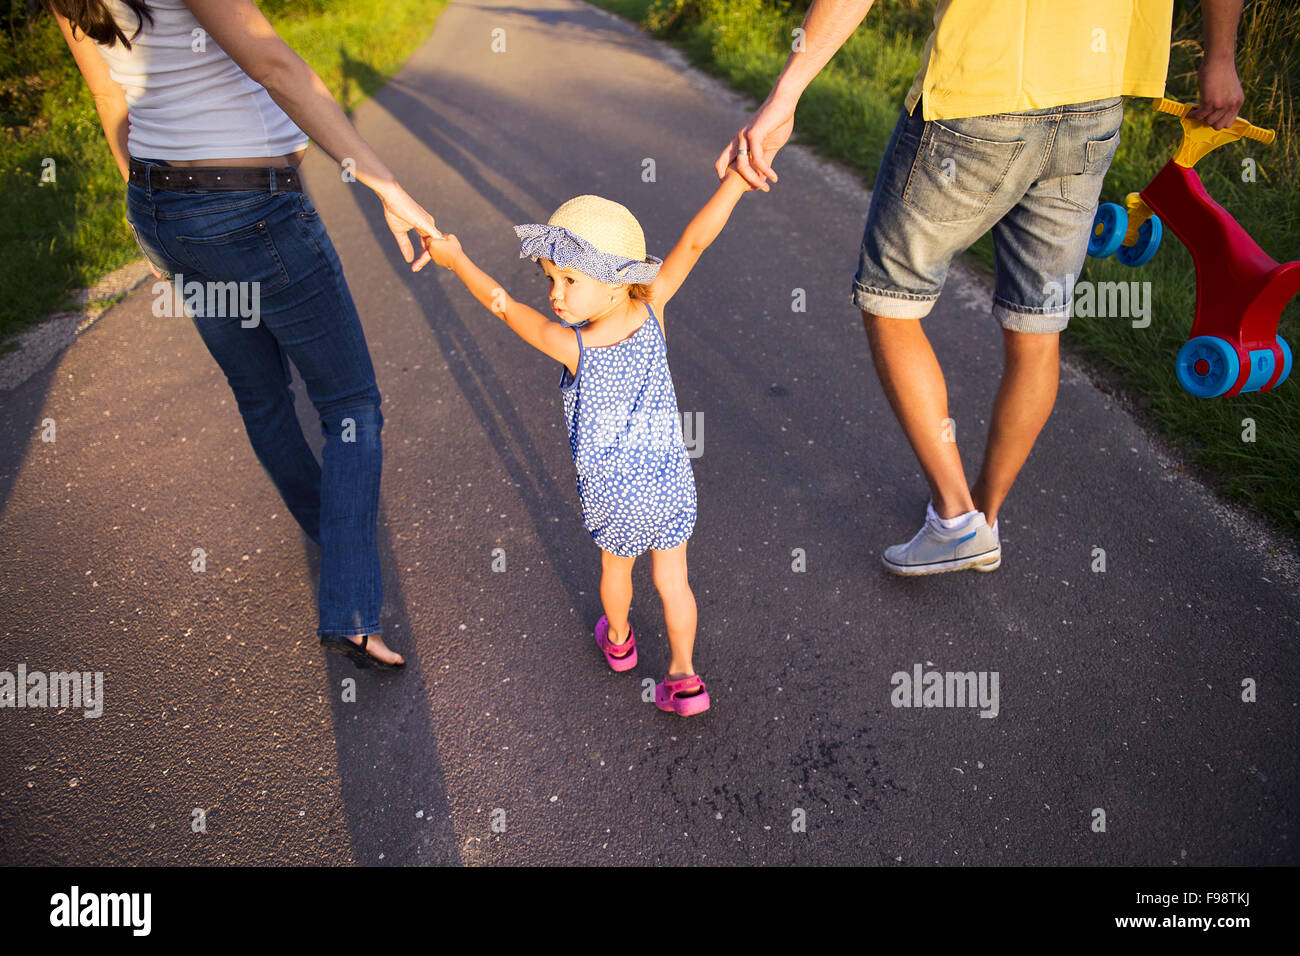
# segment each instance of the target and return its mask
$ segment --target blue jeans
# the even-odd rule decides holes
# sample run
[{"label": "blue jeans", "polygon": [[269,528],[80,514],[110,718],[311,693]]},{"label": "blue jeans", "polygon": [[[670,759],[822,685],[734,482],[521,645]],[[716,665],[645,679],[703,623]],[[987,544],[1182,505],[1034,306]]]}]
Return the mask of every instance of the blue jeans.
[{"label": "blue jeans", "polygon": [[922,318],[930,312],[942,289],[951,260],[992,228],[995,253],[994,316],[1006,330],[1044,334],[1062,331],[1068,323],[1071,290],[1083,264],[1102,183],[1119,143],[1123,109],[1121,97],[1021,112],[924,122],[919,103],[912,115],[902,112],[887,146],[876,179],[853,286],[853,302],[864,311],[887,318]]},{"label": "blue jeans", "polygon": [[[155,296],[155,315],[170,304],[179,315],[181,301],[205,344],[227,377],[254,451],[298,523],[321,548],[318,635],[353,636],[379,633],[382,597],[377,528],[382,453],[380,397],[362,327],[336,253],[315,208],[304,193],[266,190],[212,191],[154,191],[132,183],[128,187],[128,218],[144,253],[183,295]],[[300,372],[319,417],[325,439],[321,465],[316,461],[295,415],[289,360]]]}]

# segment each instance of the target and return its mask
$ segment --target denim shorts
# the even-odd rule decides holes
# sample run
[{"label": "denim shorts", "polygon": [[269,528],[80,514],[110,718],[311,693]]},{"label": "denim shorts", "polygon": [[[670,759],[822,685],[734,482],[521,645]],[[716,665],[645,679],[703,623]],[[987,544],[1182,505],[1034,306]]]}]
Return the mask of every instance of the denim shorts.
[{"label": "denim shorts", "polygon": [[952,259],[992,228],[995,251],[994,318],[1009,331],[1056,334],[1068,326],[1069,301],[1061,292],[1071,288],[1082,266],[1103,180],[1119,144],[1123,109],[1121,97],[1035,110],[947,120],[923,121],[920,107],[900,115],[882,160],[870,204],[853,291],[853,303],[866,312],[889,318],[922,318],[930,312],[941,291]]}]

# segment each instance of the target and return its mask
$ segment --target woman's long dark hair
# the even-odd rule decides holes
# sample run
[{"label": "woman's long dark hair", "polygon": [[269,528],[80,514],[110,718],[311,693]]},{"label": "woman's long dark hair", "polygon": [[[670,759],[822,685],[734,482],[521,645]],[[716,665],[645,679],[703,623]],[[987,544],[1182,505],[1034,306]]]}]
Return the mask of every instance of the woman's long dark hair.
[{"label": "woman's long dark hair", "polygon": [[129,49],[131,45],[130,40],[139,34],[147,17],[152,25],[152,17],[144,0],[122,0],[138,18],[138,26],[129,39],[102,0],[42,0],[51,13],[61,15],[69,21],[75,31],[79,30],[98,43],[111,46],[120,41]]}]

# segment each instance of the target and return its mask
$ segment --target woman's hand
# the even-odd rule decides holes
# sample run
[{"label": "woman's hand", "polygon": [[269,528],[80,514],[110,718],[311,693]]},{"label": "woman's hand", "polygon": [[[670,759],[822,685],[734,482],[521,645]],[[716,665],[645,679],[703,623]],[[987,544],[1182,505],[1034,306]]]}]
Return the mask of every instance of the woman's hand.
[{"label": "woman's hand", "polygon": [[383,205],[385,217],[389,228],[392,232],[405,261],[411,264],[415,257],[413,245],[408,234],[412,229],[418,233],[423,252],[419,259],[414,261],[412,272],[419,272],[430,260],[429,250],[431,241],[442,238],[442,234],[436,227],[433,216],[417,203],[395,182],[391,187],[375,189]]}]

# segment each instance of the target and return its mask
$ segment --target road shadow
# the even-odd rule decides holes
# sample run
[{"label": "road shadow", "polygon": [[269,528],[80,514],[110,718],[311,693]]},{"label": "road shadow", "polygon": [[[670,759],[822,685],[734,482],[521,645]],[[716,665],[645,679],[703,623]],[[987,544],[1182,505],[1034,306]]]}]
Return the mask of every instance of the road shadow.
[{"label": "road shadow", "polygon": [[606,11],[581,8],[536,8],[517,5],[480,6],[481,11],[507,17],[512,16],[527,17],[552,30],[565,29],[594,34],[593,41],[607,45],[611,43],[633,49],[639,54],[645,55],[645,48],[637,38],[637,26]]},{"label": "road shadow", "polygon": [[338,48],[342,80],[338,100],[350,113],[359,100],[382,88],[387,79],[385,75],[367,63],[350,56],[346,48],[342,44]]},{"label": "road shadow", "polygon": [[[506,150],[481,140],[462,124],[456,123],[439,101],[424,94],[414,86],[394,77],[373,100],[396,121],[401,123],[409,135],[434,154],[463,181],[458,191],[468,195],[477,195],[511,221],[518,223],[534,221],[536,213],[523,207],[484,173],[489,169],[499,181],[503,176],[545,208],[552,209],[562,200],[547,196],[549,182],[532,174],[533,169],[546,169],[550,172],[576,164],[552,165],[550,157],[539,154],[537,144],[526,136],[516,133],[504,123],[495,130],[511,147]],[[393,241],[387,230],[375,233],[386,250]],[[484,157],[491,157],[494,165],[488,166]],[[372,231],[377,220],[370,216]],[[556,153],[556,163],[563,156]]]},{"label": "road shadow", "polygon": [[38,447],[50,453],[56,453],[59,422],[55,420],[55,443],[43,442],[39,429],[45,416],[45,404],[65,350],[61,350],[38,372],[12,390],[0,391],[0,407],[4,410],[0,424],[0,516],[2,516],[17,479],[29,455]]},{"label": "road shadow", "polygon": [[[341,795],[355,862],[360,865],[459,865],[461,861],[450,813],[436,735],[426,697],[428,683],[412,628],[382,500],[378,519],[383,601],[381,621],[386,644],[403,655],[406,665],[401,671],[363,670],[341,656],[320,650],[327,659],[327,680],[334,726]],[[293,379],[296,411],[313,452],[319,459],[323,442],[317,415],[296,368]],[[320,549],[303,533],[301,539],[314,593],[318,593],[320,578]],[[345,701],[345,680],[354,680],[355,700]]]}]

